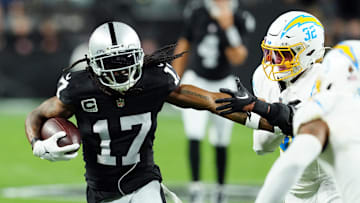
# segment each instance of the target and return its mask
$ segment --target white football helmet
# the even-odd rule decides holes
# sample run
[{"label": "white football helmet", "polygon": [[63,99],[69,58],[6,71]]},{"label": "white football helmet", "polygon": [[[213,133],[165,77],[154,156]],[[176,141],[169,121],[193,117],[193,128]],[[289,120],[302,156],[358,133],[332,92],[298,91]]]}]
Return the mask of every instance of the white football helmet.
[{"label": "white football helmet", "polygon": [[95,74],[102,85],[106,86],[122,93],[126,91],[130,88],[135,85],[142,75],[142,70],[144,55],[143,48],[142,50],[140,40],[134,29],[124,23],[118,22],[107,22],[96,28],[89,40],[89,64]]},{"label": "white football helmet", "polygon": [[324,59],[322,72],[320,73],[318,78],[317,83],[318,92],[335,92],[338,94],[349,94],[360,96],[360,40],[348,40],[342,42],[337,45],[328,53],[326,55]]},{"label": "white football helmet", "polygon": [[263,52],[262,66],[266,75],[270,80],[277,81],[283,80],[288,81],[292,79],[297,75],[309,68],[316,62],[321,62],[325,52],[324,43],[324,28],[320,21],[312,15],[308,13],[300,11],[291,11],[283,14],[274,21],[269,28],[266,36],[261,45]]}]

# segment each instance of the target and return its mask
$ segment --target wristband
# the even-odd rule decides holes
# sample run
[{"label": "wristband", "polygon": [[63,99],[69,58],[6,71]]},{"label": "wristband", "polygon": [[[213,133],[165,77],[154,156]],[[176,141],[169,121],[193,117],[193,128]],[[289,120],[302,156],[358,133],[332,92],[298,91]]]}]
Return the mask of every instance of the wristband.
[{"label": "wristband", "polygon": [[37,141],[41,139],[39,138],[35,137],[31,139],[31,146],[33,150],[34,145],[36,142]]},{"label": "wristband", "polygon": [[242,44],[242,39],[240,34],[235,26],[234,25],[230,27],[225,30],[225,34],[230,46],[235,47],[236,47]]},{"label": "wristband", "polygon": [[254,113],[250,113],[250,115],[249,113],[245,122],[245,126],[253,129],[258,129],[259,127],[260,118],[261,118],[260,116]]},{"label": "wristband", "polygon": [[252,111],[267,119],[268,115],[269,105],[268,103],[260,100],[256,100],[255,103],[254,107]]}]

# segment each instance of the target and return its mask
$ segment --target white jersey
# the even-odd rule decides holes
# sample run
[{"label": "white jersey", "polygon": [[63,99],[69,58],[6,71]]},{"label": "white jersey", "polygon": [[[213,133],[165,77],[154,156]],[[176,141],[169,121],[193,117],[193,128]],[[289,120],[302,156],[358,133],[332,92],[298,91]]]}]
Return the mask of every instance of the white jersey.
[{"label": "white jersey", "polygon": [[319,161],[324,167],[328,171],[334,174],[344,202],[360,202],[360,177],[359,173],[360,169],[360,132],[358,128],[359,122],[358,115],[360,115],[360,69],[359,65],[360,57],[360,41],[344,41],[337,46],[325,56],[323,71],[319,77],[321,82],[320,93],[316,95],[301,108],[297,112],[294,117],[294,132],[296,132],[300,125],[309,121],[320,118],[327,123],[329,130],[329,137],[327,145],[324,151],[320,156]]},{"label": "white jersey", "polygon": [[334,174],[344,202],[358,202],[360,199],[360,177],[358,173],[360,170],[360,132],[357,126],[359,123],[358,115],[360,115],[360,96],[352,96],[332,94],[321,94],[323,95],[318,95],[311,101],[298,111],[294,118],[294,124],[297,126],[310,120],[307,118],[320,118],[326,122],[329,128],[329,139],[325,151],[320,156],[319,161],[328,173]]},{"label": "white jersey", "polygon": [[[264,73],[261,64],[256,70],[253,76],[253,90],[256,97],[264,99],[269,103],[278,102],[288,104],[299,99],[300,103],[295,107],[298,108],[314,94],[316,90],[315,85],[318,73],[321,68],[321,64],[315,64],[313,67],[307,70],[293,83],[288,82],[286,87],[281,87],[279,82],[269,80]],[[311,196],[317,192],[323,180],[328,180],[329,178],[319,166],[319,162],[315,161],[306,169],[301,178],[297,183],[289,192],[295,195],[302,197],[307,197]],[[259,148],[266,148],[269,146],[263,146],[265,142],[264,139],[275,136],[274,134],[260,130],[254,130],[254,151],[259,150]],[[290,136],[284,136],[286,137],[279,142],[271,142],[272,147],[279,146],[282,151],[286,150],[288,146],[294,138]],[[281,136],[277,136],[275,137],[284,138]],[[269,151],[268,149],[264,149]]]}]

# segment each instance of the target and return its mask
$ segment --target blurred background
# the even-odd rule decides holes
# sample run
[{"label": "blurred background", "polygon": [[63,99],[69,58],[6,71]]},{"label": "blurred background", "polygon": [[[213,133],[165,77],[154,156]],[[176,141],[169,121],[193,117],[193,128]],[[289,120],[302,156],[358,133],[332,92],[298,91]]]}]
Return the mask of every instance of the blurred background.
[{"label": "blurred background", "polygon": [[[51,163],[37,158],[32,155],[30,146],[25,138],[24,129],[24,121],[27,114],[45,98],[53,96],[56,90],[56,83],[63,69],[72,62],[84,56],[87,41],[90,34],[96,26],[110,20],[122,21],[134,27],[140,36],[145,53],[149,54],[162,46],[175,43],[183,30],[183,18],[193,3],[201,3],[203,0],[0,0],[0,134],[3,139],[0,148],[0,202],[9,203],[70,202],[85,203],[85,193],[84,168],[81,155],[69,162]],[[240,10],[248,12],[253,18],[248,25],[254,29],[244,40],[249,51],[249,56],[245,64],[234,70],[249,89],[252,73],[261,61],[262,54],[260,44],[270,23],[283,12],[294,9],[307,11],[318,17],[323,24],[326,32],[326,46],[332,46],[343,39],[360,39],[360,2],[355,0],[239,0]],[[232,202],[252,202],[278,152],[265,156],[257,156],[251,149],[252,144],[251,131],[237,124],[234,130],[230,148],[229,171],[227,179],[229,186],[235,186],[229,192]],[[159,118],[159,123],[155,143],[155,158],[161,169],[166,183],[178,194],[182,195],[186,193],[183,185],[189,181],[190,175],[186,158],[186,141],[180,116],[176,110],[165,106]],[[203,172],[205,181],[212,183],[215,178],[214,170],[207,170],[207,166],[214,166],[212,158],[203,158]],[[203,153],[214,153],[207,142],[203,148]]]},{"label": "blurred background", "polygon": [[[131,25],[137,30],[140,36],[146,53],[150,53],[157,48],[169,44],[176,43],[183,26],[183,16],[190,2],[196,2],[200,0],[85,0],[0,0],[0,97],[48,97],[53,95],[55,91],[55,83],[64,67],[68,66],[73,50],[82,43],[87,41],[89,35],[96,26],[108,20],[119,20]],[[254,18],[253,26],[255,30],[245,40],[249,49],[249,56],[247,62],[235,73],[240,76],[245,85],[249,86],[252,73],[255,68],[260,62],[262,54],[260,44],[270,23],[280,14],[291,9],[297,9],[309,11],[320,19],[325,26],[326,34],[326,45],[331,46],[340,40],[348,38],[360,39],[360,1],[344,0],[239,0],[241,10],[247,10]]]}]

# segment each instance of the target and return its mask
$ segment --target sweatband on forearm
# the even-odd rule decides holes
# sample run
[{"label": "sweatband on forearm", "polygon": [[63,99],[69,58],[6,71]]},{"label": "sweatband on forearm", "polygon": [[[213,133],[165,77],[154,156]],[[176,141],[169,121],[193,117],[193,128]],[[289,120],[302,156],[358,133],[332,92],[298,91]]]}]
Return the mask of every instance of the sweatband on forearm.
[{"label": "sweatband on forearm", "polygon": [[268,115],[269,103],[259,100],[256,100],[254,107],[252,111],[253,112],[257,113],[258,114],[262,117],[267,119]]}]

